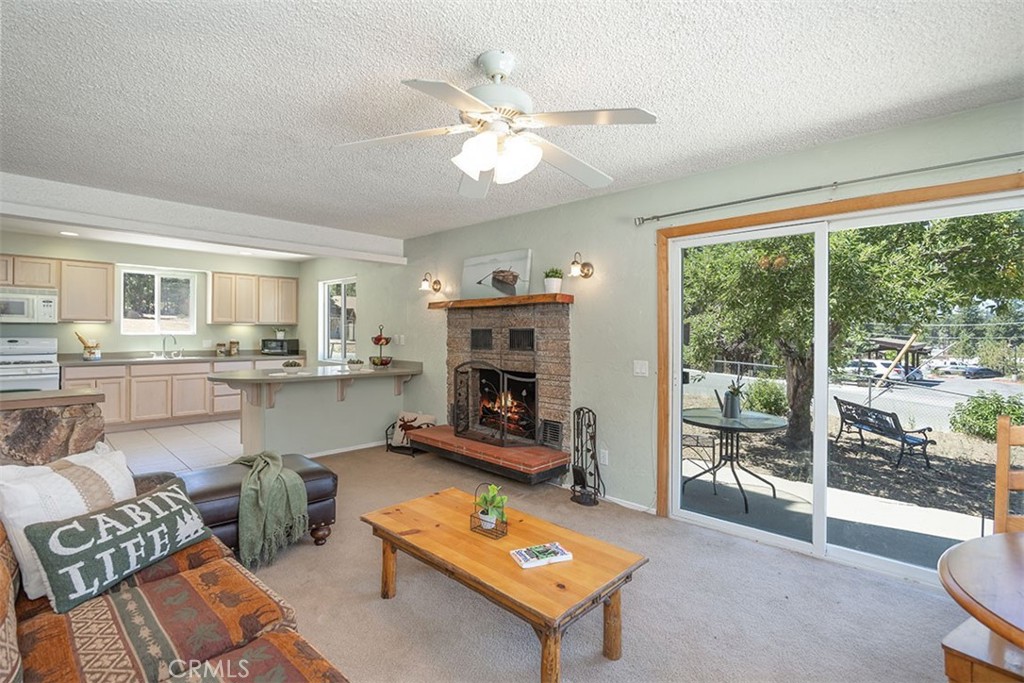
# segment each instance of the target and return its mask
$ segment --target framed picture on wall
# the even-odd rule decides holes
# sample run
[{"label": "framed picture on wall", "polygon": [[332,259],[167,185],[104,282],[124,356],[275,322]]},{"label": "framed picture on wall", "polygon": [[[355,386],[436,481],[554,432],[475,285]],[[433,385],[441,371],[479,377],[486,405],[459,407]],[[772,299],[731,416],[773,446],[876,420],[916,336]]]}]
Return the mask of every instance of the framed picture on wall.
[{"label": "framed picture on wall", "polygon": [[466,258],[464,262],[460,296],[464,299],[484,298],[525,295],[529,292],[529,284],[531,261],[531,249],[519,250]]}]

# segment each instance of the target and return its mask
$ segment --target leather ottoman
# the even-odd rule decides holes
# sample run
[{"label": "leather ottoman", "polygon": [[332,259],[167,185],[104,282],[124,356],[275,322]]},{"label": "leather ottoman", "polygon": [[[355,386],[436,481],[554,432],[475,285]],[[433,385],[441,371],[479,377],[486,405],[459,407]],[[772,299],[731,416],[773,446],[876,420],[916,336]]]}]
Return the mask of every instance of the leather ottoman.
[{"label": "leather ottoman", "polygon": [[[238,464],[227,464],[179,474],[184,482],[189,496],[199,511],[205,523],[218,538],[234,551],[238,546],[238,514],[241,483],[251,468]],[[300,454],[284,454],[282,458],[283,466],[298,473],[304,482],[308,501],[309,529],[316,545],[323,545],[331,533],[331,526],[335,521],[336,510],[337,476],[333,471]]]}]

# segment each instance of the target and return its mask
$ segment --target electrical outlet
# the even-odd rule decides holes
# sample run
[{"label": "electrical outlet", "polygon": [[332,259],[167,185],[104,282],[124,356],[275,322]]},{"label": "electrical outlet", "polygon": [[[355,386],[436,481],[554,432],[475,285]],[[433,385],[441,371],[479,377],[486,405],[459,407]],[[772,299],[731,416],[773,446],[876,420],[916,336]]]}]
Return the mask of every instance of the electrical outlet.
[{"label": "electrical outlet", "polygon": [[598,452],[598,463],[601,465],[609,465],[609,453],[607,449],[601,448]]},{"label": "electrical outlet", "polygon": [[644,377],[648,376],[649,372],[649,368],[648,361],[644,360],[633,360],[633,376]]},{"label": "electrical outlet", "polygon": [[406,336],[403,334],[398,336],[398,341],[399,345],[403,345],[403,347],[406,343]]}]

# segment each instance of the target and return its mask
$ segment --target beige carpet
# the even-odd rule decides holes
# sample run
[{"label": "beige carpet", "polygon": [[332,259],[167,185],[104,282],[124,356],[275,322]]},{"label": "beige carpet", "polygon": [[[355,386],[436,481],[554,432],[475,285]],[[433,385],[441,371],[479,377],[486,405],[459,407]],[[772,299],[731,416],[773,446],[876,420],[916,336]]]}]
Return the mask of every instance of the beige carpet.
[{"label": "beige carpet", "polygon": [[277,562],[258,574],[297,609],[300,631],[356,683],[380,681],[534,681],[539,679],[539,643],[531,627],[452,580],[399,552],[397,598],[380,600],[380,543],[359,519],[359,514],[453,485],[470,491],[482,480],[497,479],[511,497],[510,505],[649,556],[650,560],[623,589],[623,657],[615,663],[602,658],[602,612],[598,608],[571,627],[562,642],[562,678],[571,681],[944,681],[940,638],[967,617],[942,591],[794,553],[606,503],[590,509],[570,503],[568,491],[549,485],[527,487],[428,455],[408,458],[379,448],[320,458],[339,475],[338,520],[328,544],[318,548],[309,539],[279,555]]}]

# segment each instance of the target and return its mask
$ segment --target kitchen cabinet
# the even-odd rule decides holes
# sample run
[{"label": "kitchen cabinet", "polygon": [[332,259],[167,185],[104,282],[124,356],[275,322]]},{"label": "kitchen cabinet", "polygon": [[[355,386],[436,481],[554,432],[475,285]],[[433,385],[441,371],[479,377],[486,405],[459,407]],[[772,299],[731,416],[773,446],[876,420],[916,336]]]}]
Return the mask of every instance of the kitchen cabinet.
[{"label": "kitchen cabinet", "polygon": [[128,387],[125,366],[99,366],[95,367],[71,367],[62,369],[62,389],[85,388],[102,390],[105,395],[104,401],[99,404],[105,424],[118,424],[126,422],[128,418]]},{"label": "kitchen cabinet", "polygon": [[254,275],[215,272],[211,274],[208,323],[215,324],[253,323],[258,322],[258,276]]},{"label": "kitchen cabinet", "polygon": [[171,417],[171,396],[172,384],[170,376],[163,376],[145,377],[132,377],[130,381],[130,421],[141,421],[167,419]]},{"label": "kitchen cabinet", "polygon": [[157,363],[131,366],[130,399],[130,417],[132,421],[156,420],[209,414],[209,393],[206,376],[210,371],[210,363]]},{"label": "kitchen cabinet", "polygon": [[258,280],[258,296],[259,300],[258,317],[258,322],[264,324],[271,324],[292,325],[297,324],[298,300],[298,280],[294,278],[284,278],[260,276]]},{"label": "kitchen cabinet", "polygon": [[198,375],[176,375],[172,377],[172,396],[171,413],[172,417],[182,417],[194,415],[205,415],[209,413],[209,391],[207,383],[206,374]]},{"label": "kitchen cabinet", "polygon": [[59,260],[31,256],[1,255],[0,260],[0,284],[34,288],[57,289],[59,284]]},{"label": "kitchen cabinet", "polygon": [[65,260],[60,263],[59,319],[63,321],[96,321],[109,322],[113,321],[114,305],[114,265],[109,263]]},{"label": "kitchen cabinet", "polygon": [[[240,391],[221,383],[211,383],[211,413],[218,414],[232,412],[237,412],[241,410],[241,398]],[[222,361],[213,363],[213,372],[226,372],[253,369],[253,361]]]}]

